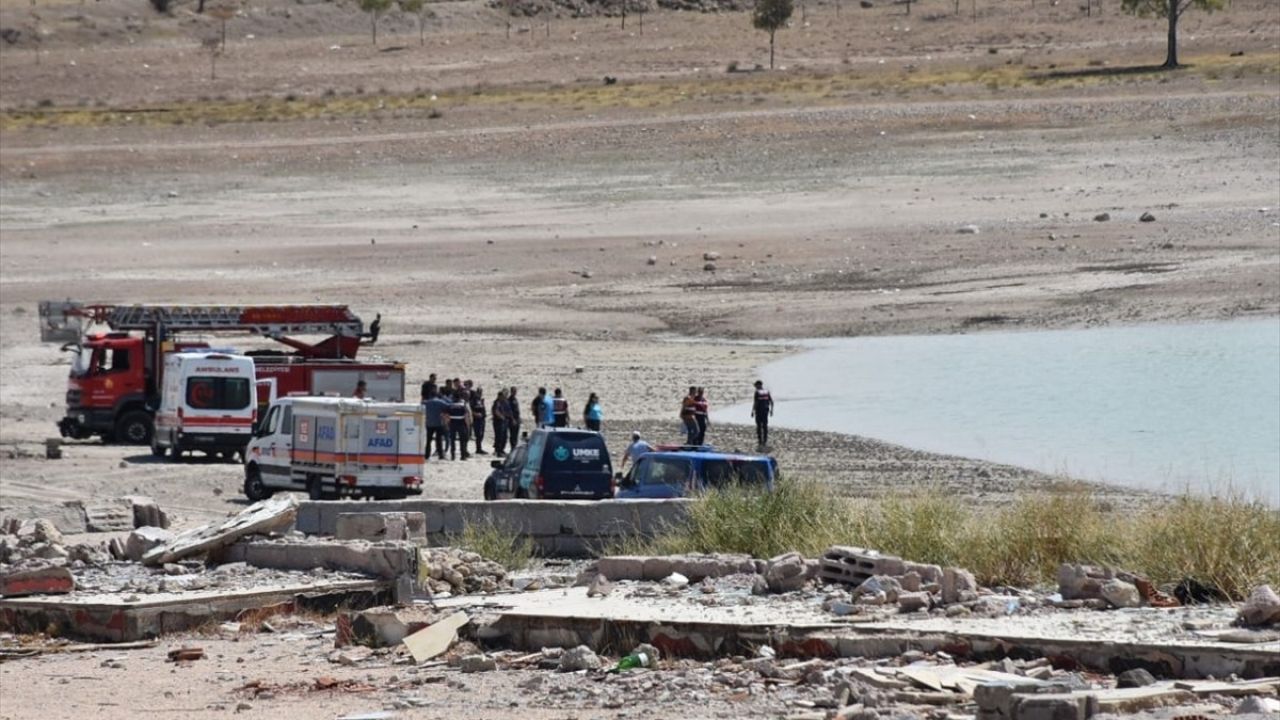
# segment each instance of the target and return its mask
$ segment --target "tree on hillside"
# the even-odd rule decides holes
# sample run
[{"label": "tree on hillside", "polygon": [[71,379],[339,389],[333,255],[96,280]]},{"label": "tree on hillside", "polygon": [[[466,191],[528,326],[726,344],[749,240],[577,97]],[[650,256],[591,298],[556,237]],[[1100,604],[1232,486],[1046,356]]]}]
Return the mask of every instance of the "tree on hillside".
[{"label": "tree on hillside", "polygon": [[360,9],[370,14],[371,18],[372,37],[372,41],[375,46],[377,45],[377,22],[380,16],[387,11],[391,6],[394,0],[358,0]]},{"label": "tree on hillside", "polygon": [[1175,68],[1179,66],[1177,52],[1177,24],[1184,12],[1194,6],[1209,12],[1220,9],[1224,6],[1224,0],[1122,0],[1123,10],[1140,15],[1154,15],[1166,18],[1168,22],[1167,39],[1167,53],[1163,68]]},{"label": "tree on hillside", "polygon": [[416,15],[419,32],[420,40],[420,45],[425,45],[425,21],[429,11],[425,0],[398,0],[399,7],[404,12]]},{"label": "tree on hillside", "polygon": [[770,43],[770,70],[774,69],[775,45],[775,35],[778,29],[785,27],[793,11],[793,0],[757,0],[752,19],[753,26],[757,29],[769,32]]}]

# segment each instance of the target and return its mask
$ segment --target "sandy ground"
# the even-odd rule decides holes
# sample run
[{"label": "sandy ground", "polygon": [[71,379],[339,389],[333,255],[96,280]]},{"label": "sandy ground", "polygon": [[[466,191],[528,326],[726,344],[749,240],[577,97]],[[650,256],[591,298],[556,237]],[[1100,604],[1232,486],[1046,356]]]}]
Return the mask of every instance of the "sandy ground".
[{"label": "sandy ground", "polygon": [[[215,27],[183,6],[165,19],[118,0],[86,4],[0,0],[0,26],[21,32],[0,45],[0,441],[0,506],[139,493],[152,495],[184,525],[240,508],[240,468],[229,463],[157,463],[142,449],[74,443],[59,462],[43,460],[41,444],[61,415],[67,359],[38,341],[35,304],[48,297],[117,302],[346,302],[367,320],[382,312],[384,336],[368,353],[407,362],[412,387],[432,371],[473,378],[487,388],[562,386],[576,408],[591,390],[601,393],[615,455],[632,429],[670,441],[681,387],[705,384],[716,407],[745,399],[756,368],[789,349],[752,341],[823,336],[950,332],[1265,316],[1280,313],[1280,58],[1276,0],[1237,0],[1230,12],[1186,16],[1183,55],[1196,66],[1175,74],[1117,73],[1116,68],[1163,58],[1160,23],[1115,14],[1085,20],[1069,7],[982,5],[977,20],[950,16],[951,3],[918,3],[911,19],[898,7],[809,6],[808,20],[780,33],[782,71],[726,74],[726,65],[767,62],[767,47],[743,14],[651,13],[643,35],[612,20],[556,18],[549,40],[520,19],[509,42],[500,16],[475,1],[438,5],[422,49],[408,19],[388,18],[381,48],[369,46],[366,19],[340,4],[255,3],[229,23],[229,47],[214,81],[198,45]],[[778,431],[775,445],[784,470],[826,479],[857,496],[929,484],[984,505],[1057,481],[1039,473],[923,453],[849,436]],[[33,671],[106,689],[68,716],[135,717],[142,709],[175,716],[227,700],[225,688],[185,679],[154,650],[116,672],[83,659],[50,658],[3,669],[8,687]],[[428,466],[429,494],[476,498],[488,467],[479,459]],[[509,687],[455,692],[428,716],[496,716]],[[712,440],[729,448],[749,445],[749,428],[715,427]],[[291,707],[362,710],[364,701],[346,696]],[[1121,504],[1143,500],[1131,493],[1101,488]],[[261,672],[272,671],[273,648],[262,647]],[[6,701],[2,715],[31,717]],[[230,641],[217,663],[234,663]]]}]

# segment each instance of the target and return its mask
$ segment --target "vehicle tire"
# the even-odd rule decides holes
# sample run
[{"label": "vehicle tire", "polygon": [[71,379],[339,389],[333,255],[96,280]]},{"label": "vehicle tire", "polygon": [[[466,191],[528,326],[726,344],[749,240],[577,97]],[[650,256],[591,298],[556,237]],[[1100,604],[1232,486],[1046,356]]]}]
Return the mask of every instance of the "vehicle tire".
[{"label": "vehicle tire", "polygon": [[314,501],[324,500],[329,499],[324,491],[321,478],[317,476],[310,476],[307,485],[309,498]]},{"label": "vehicle tire", "polygon": [[152,456],[159,458],[163,458],[167,451],[157,443],[157,439],[153,436],[150,445]]},{"label": "vehicle tire", "polygon": [[245,496],[252,502],[258,502],[272,497],[273,491],[265,486],[262,479],[261,472],[257,465],[252,465],[247,468],[245,473],[244,492]]},{"label": "vehicle tire", "polygon": [[516,499],[529,499],[527,491],[522,487],[517,489],[515,495]]},{"label": "vehicle tire", "polygon": [[495,493],[493,478],[487,478],[483,487],[483,499],[486,501],[491,501],[495,500]]},{"label": "vehicle tire", "polygon": [[115,426],[114,436],[117,442],[124,444],[137,445],[149,445],[152,440],[154,430],[152,420],[146,412],[135,410],[126,413],[119,418]]},{"label": "vehicle tire", "polygon": [[177,462],[182,462],[182,451],[178,444],[175,442],[169,446],[169,456],[172,461]]}]

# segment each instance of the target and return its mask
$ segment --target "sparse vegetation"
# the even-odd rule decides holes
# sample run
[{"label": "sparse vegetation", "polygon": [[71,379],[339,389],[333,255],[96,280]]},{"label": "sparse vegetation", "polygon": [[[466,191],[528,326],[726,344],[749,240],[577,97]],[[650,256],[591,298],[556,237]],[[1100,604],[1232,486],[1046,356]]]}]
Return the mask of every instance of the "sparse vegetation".
[{"label": "sparse vegetation", "polygon": [[370,15],[371,23],[372,45],[377,46],[377,22],[381,15],[391,8],[394,0],[358,0],[358,4],[361,10]]},{"label": "sparse vegetation", "polygon": [[1125,11],[1140,15],[1155,15],[1167,19],[1167,53],[1163,67],[1172,69],[1179,66],[1177,47],[1177,23],[1186,10],[1196,7],[1209,12],[1223,8],[1225,4],[1224,0],[1122,0],[1122,7]]},{"label": "sparse vegetation", "polygon": [[527,566],[533,557],[533,548],[529,539],[519,537],[496,526],[490,520],[483,522],[466,522],[462,532],[456,539],[455,544],[462,548],[476,553],[486,559],[500,564],[508,570],[518,570]]},{"label": "sparse vegetation", "polygon": [[1156,583],[1168,583],[1191,577],[1216,586],[1235,598],[1243,597],[1256,583],[1280,583],[1280,512],[1238,497],[1214,498],[1186,495],[1152,508],[1139,518],[1115,513],[1081,490],[1069,488],[1055,492],[1029,493],[1008,507],[991,511],[959,505],[951,498],[928,491],[871,501],[853,501],[835,496],[827,486],[810,480],[782,480],[772,495],[734,489],[708,494],[692,506],[689,527],[674,529],[652,540],[610,551],[673,553],[686,552],[736,552],[767,558],[793,549],[814,557],[830,546],[842,544],[873,548],[916,561],[966,567],[985,584],[1026,586],[1051,582],[1062,562],[1111,565],[1148,576]]},{"label": "sparse vegetation", "polygon": [[775,37],[778,29],[785,27],[793,12],[793,0],[758,0],[752,15],[752,23],[755,28],[768,32],[770,47],[770,70],[775,68]]}]

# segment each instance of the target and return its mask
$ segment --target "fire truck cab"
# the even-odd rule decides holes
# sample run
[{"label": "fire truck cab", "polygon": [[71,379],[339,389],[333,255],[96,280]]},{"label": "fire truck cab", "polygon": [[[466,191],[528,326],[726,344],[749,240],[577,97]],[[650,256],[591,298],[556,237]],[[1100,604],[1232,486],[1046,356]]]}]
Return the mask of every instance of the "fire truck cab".
[{"label": "fire truck cab", "polygon": [[[375,319],[366,332],[363,322],[344,305],[219,306],[213,305],[130,305],[88,304],[72,301],[43,301],[39,306],[42,341],[63,343],[62,349],[74,353],[66,393],[66,415],[57,423],[63,436],[82,440],[97,435],[108,441],[144,445],[152,444],[155,427],[154,415],[161,405],[166,359],[170,354],[211,349],[206,341],[184,339],[192,334],[242,333],[269,338],[292,349],[250,353],[258,377],[275,378],[279,392],[350,392],[358,378],[379,389],[378,399],[403,401],[403,364],[355,360],[362,342],[376,343],[381,317]],[[323,335],[324,339],[314,343],[293,339],[300,334]],[[271,400],[259,390],[257,406],[264,409]],[[112,332],[86,332],[93,325],[107,326]],[[350,383],[349,388],[328,385]]]}]

